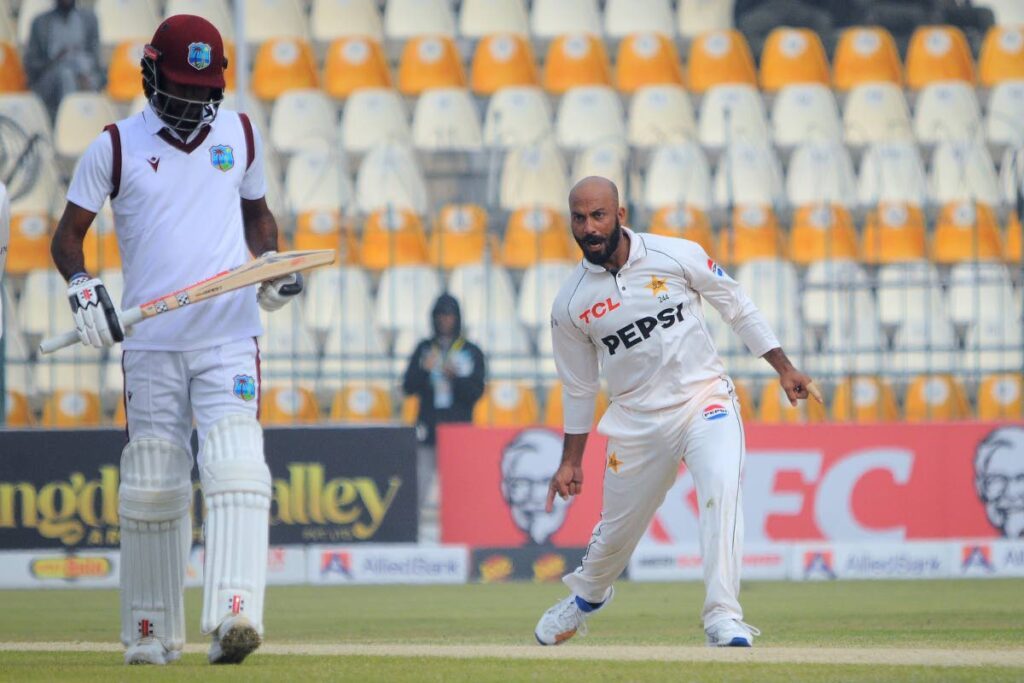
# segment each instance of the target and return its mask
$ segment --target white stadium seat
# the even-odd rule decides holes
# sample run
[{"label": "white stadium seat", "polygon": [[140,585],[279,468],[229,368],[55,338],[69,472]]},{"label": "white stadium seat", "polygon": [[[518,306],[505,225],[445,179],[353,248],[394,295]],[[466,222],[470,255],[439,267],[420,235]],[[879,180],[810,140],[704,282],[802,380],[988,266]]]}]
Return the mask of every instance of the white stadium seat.
[{"label": "white stadium seat", "polygon": [[467,335],[479,345],[486,358],[486,368],[489,378],[521,375],[524,371],[533,370],[534,360],[529,339],[525,331],[514,318],[509,319],[501,318],[471,325],[467,328]]},{"label": "white stadium seat", "polygon": [[215,25],[225,40],[234,41],[234,20],[229,5],[229,0],[168,0],[165,6],[164,18],[180,14],[190,14],[203,17]]},{"label": "white stadium seat", "polygon": [[11,9],[9,2],[6,0],[0,1],[0,32],[0,41],[7,42],[13,44],[17,44],[17,27],[14,20],[15,14]]},{"label": "white stadium seat", "polygon": [[454,88],[444,88],[426,91],[418,97],[413,117],[413,141],[417,149],[431,151],[450,151],[467,152],[480,150],[482,146],[482,136],[480,120],[476,107],[468,91]]},{"label": "white stadium seat", "polygon": [[995,20],[998,25],[1009,26],[1024,24],[1024,5],[1017,0],[975,0],[974,5],[981,7],[987,7],[991,9],[995,16]]},{"label": "white stadium seat", "polygon": [[379,42],[383,40],[383,28],[379,9],[376,0],[313,0],[310,21],[312,39],[320,43],[328,43],[338,38],[360,36],[364,36]]},{"label": "white stadium seat", "polygon": [[517,308],[520,322],[528,328],[547,328],[551,313],[551,306],[558,291],[574,270],[574,266],[566,263],[550,262],[542,262],[529,267],[524,272],[519,291]]},{"label": "white stadium seat", "polygon": [[925,205],[928,195],[928,184],[923,165],[916,146],[911,142],[894,142],[875,144],[868,148],[862,159],[858,181],[858,198],[861,206],[870,207],[880,202],[904,203],[920,207]]},{"label": "white stadium seat", "polygon": [[320,334],[329,333],[332,329],[351,324],[374,328],[374,311],[369,279],[363,268],[342,266],[322,268],[311,271],[306,277],[306,285],[303,302],[305,309],[305,322],[311,331]]},{"label": "white stadium seat", "polygon": [[94,9],[98,21],[100,42],[105,46],[113,46],[121,42],[151,38],[159,22],[159,14],[155,0],[97,0]]},{"label": "white stadium seat", "polygon": [[701,147],[693,141],[657,148],[646,172],[643,199],[644,207],[654,210],[664,206],[685,204],[707,211],[711,208],[711,176],[708,161]]},{"label": "white stadium seat", "polygon": [[673,85],[654,85],[640,88],[634,94],[630,102],[627,129],[627,141],[632,146],[645,149],[682,142],[696,138],[696,123],[692,104],[686,92],[682,87]]},{"label": "white stadium seat", "polygon": [[795,267],[788,261],[769,259],[750,260],[737,267],[735,277],[758,307],[778,337],[784,348],[797,350],[803,343],[803,332],[800,322],[798,278]]},{"label": "white stadium seat", "polygon": [[424,178],[413,153],[404,145],[385,144],[372,148],[362,162],[358,171],[356,183],[356,199],[359,210],[364,213],[370,213],[378,209],[407,209],[424,216],[428,211],[428,200]]},{"label": "white stadium seat", "polygon": [[26,277],[18,310],[20,329],[26,335],[33,337],[51,336],[75,328],[70,309],[67,303],[67,283],[56,269],[30,271]]},{"label": "white stadium seat", "polygon": [[933,154],[930,178],[930,196],[935,203],[942,204],[958,201],[975,201],[983,203],[993,208],[998,207],[1001,203],[998,177],[992,160],[987,149],[983,143],[966,140],[958,142],[943,142],[936,147]]},{"label": "white stadium seat", "polygon": [[[387,348],[381,335],[373,326],[361,321],[346,320],[333,327],[327,332],[317,385],[317,394],[332,394],[354,378],[366,378],[387,373],[390,365],[389,360],[385,353]],[[408,355],[395,355],[395,362],[407,363]],[[402,372],[406,368],[402,367],[397,371]]]},{"label": "white stadium seat", "polygon": [[770,136],[765,114],[764,106],[758,91],[752,86],[740,84],[713,86],[705,94],[701,102],[699,120],[699,138],[702,145],[712,148],[720,148],[734,142],[763,143],[770,143]]},{"label": "white stadium seat", "polygon": [[[962,263],[952,266],[949,278],[949,310],[954,323],[967,326],[974,325],[987,315],[996,315],[1009,318],[1019,318],[1021,309],[1018,295],[1014,292],[1007,268],[999,263]],[[1009,310],[1016,312],[1016,316],[1006,314]]]},{"label": "white stadium seat", "polygon": [[657,32],[671,34],[674,25],[671,5],[669,0],[608,0],[605,7],[604,18],[604,26],[605,34],[613,38],[623,38],[633,33],[648,32]]},{"label": "white stadium seat", "polygon": [[729,29],[733,28],[733,11],[736,0],[680,0],[678,5],[676,23],[679,34],[685,38],[692,38],[709,31]]},{"label": "white stadium seat", "polygon": [[918,93],[914,115],[914,132],[919,142],[929,144],[973,138],[980,133],[981,123],[981,113],[973,85],[958,81],[942,81],[927,85]]},{"label": "white stadium seat", "polygon": [[887,355],[887,366],[890,370],[903,373],[946,372],[953,370],[955,365],[955,332],[947,311],[938,271],[932,263],[922,261],[886,265],[879,267],[877,287],[879,320],[882,324],[895,328],[893,353]]},{"label": "white stadium seat", "polygon": [[545,93],[539,88],[528,86],[516,86],[500,89],[489,99],[484,126],[484,142],[487,146],[501,149],[536,144],[550,136],[553,130],[551,108]]},{"label": "white stadium seat", "polygon": [[289,154],[304,150],[329,149],[335,147],[338,127],[335,105],[321,90],[309,89],[298,89],[285,92],[274,101],[271,113],[271,142],[278,152]]},{"label": "white stadium seat", "polygon": [[615,90],[605,86],[585,86],[571,89],[564,94],[560,101],[556,118],[556,136],[559,145],[567,149],[577,149],[597,143],[625,141],[625,127],[624,114],[621,102]]},{"label": "white stadium seat", "polygon": [[836,260],[824,260],[812,263],[807,270],[803,300],[803,316],[807,324],[825,329],[824,354],[813,358],[812,372],[848,374],[853,373],[878,373],[882,362],[882,337],[867,275],[861,266],[854,261]]},{"label": "white stadium seat", "polygon": [[455,22],[449,0],[388,0],[384,17],[384,28],[387,38],[401,40],[421,36],[444,36],[453,37],[455,33]]},{"label": "white stadium seat", "polygon": [[501,209],[512,211],[518,208],[538,206],[564,210],[568,189],[568,176],[564,160],[556,145],[552,141],[535,145],[517,148],[507,152],[503,166],[500,193]]},{"label": "white stadium seat", "polygon": [[988,102],[987,113],[985,118],[986,136],[990,144],[1011,146],[1018,147],[1024,144],[1024,132],[1021,128],[1020,122],[1024,119],[1024,81],[1007,81],[997,84],[991,91]]},{"label": "white stadium seat", "polygon": [[259,44],[273,38],[293,38],[306,39],[308,32],[306,20],[299,0],[244,0],[244,7],[246,14],[246,41],[250,44]]},{"label": "white stadium seat", "polygon": [[549,39],[565,34],[576,33],[588,33],[601,36],[601,19],[596,0],[534,0],[530,18],[532,35],[536,38]]},{"label": "white stadium seat", "polygon": [[491,263],[461,265],[452,271],[449,281],[449,291],[460,303],[464,323],[471,328],[500,321],[506,321],[515,310],[515,290],[509,273],[501,266]]},{"label": "white stadium seat", "polygon": [[296,214],[308,211],[343,211],[353,203],[354,191],[345,160],[329,149],[320,149],[300,152],[289,159],[285,175],[285,190],[288,207]]},{"label": "white stadium seat", "polygon": [[111,101],[103,93],[75,92],[67,95],[62,99],[58,109],[55,127],[55,147],[58,154],[64,158],[77,159],[99,134],[107,124],[114,122],[119,118]]},{"label": "white stadium seat", "polygon": [[33,374],[30,380],[33,390],[38,394],[49,394],[56,391],[76,391],[99,392],[104,381],[102,358],[100,350],[80,344],[76,344],[38,359],[32,368]]},{"label": "white stadium seat", "polygon": [[53,0],[20,0],[20,6],[17,13],[17,37],[19,45],[23,46],[27,44],[30,36],[31,28],[31,24],[38,15],[49,11],[54,8],[54,4]]},{"label": "white stadium seat", "polygon": [[723,152],[716,169],[714,191],[715,204],[720,208],[748,205],[756,205],[775,208],[784,205],[782,171],[771,147],[766,144],[735,142]]},{"label": "white stadium seat", "polygon": [[307,329],[304,319],[304,311],[302,307],[293,305],[271,314],[261,310],[260,314],[264,332],[259,340],[260,352],[260,373],[264,379],[297,379],[302,383],[312,383],[316,374],[318,352],[314,341]]},{"label": "white stadium seat", "polygon": [[469,38],[481,38],[488,35],[506,33],[529,35],[529,25],[524,0],[463,0],[460,11],[459,22],[460,35]]},{"label": "white stadium seat", "polygon": [[1012,146],[1004,150],[1000,164],[1000,172],[999,181],[1003,199],[1013,210],[1016,206],[1018,190],[1024,191],[1024,150]]},{"label": "white stadium seat", "polygon": [[911,140],[913,135],[908,107],[902,91],[897,85],[891,83],[873,82],[859,85],[853,88],[846,98],[843,115],[846,144],[857,146],[862,146],[880,142]]},{"label": "white stadium seat", "polygon": [[378,145],[388,143],[409,144],[412,139],[406,111],[400,95],[395,90],[371,88],[359,90],[353,93],[346,101],[341,120],[341,143],[346,152],[355,153],[363,153]]},{"label": "white stadium seat", "polygon": [[774,142],[781,147],[793,147],[808,141],[842,141],[842,126],[835,98],[830,88],[820,84],[807,83],[786,86],[779,91],[773,102],[771,116]]},{"label": "white stadium seat", "polygon": [[434,268],[425,266],[397,266],[383,271],[377,293],[375,308],[377,324],[382,331],[394,334],[404,329],[419,338],[431,335],[430,311],[441,290],[441,285],[437,272]]},{"label": "white stadium seat", "polygon": [[572,173],[572,184],[588,176],[598,176],[606,178],[614,182],[620,193],[620,201],[625,203],[630,195],[628,184],[626,164],[628,160],[628,148],[622,143],[612,142],[608,143],[599,143],[581,151],[577,154]]},{"label": "white stadium seat", "polygon": [[857,180],[849,154],[841,143],[833,142],[810,142],[798,146],[791,157],[786,183],[788,201],[791,206],[798,206],[814,204],[830,204],[853,208],[856,204],[856,196]]},{"label": "white stadium seat", "polygon": [[[50,122],[50,117],[42,101],[35,93],[27,92],[23,93],[0,93],[0,116],[12,119],[27,136],[38,135],[47,143],[53,143],[53,132]],[[99,136],[100,130],[96,130],[94,135]]]}]

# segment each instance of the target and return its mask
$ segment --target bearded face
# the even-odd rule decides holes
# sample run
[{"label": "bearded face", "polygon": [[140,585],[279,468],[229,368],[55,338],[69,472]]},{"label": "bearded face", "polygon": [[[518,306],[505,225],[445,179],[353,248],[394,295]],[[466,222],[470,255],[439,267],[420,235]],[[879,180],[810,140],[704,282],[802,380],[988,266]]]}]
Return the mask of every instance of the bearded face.
[{"label": "bearded face", "polygon": [[596,265],[604,265],[611,257],[620,243],[622,232],[621,222],[616,218],[614,230],[606,237],[595,234],[587,235],[581,238],[573,236],[582,252],[585,259]]}]

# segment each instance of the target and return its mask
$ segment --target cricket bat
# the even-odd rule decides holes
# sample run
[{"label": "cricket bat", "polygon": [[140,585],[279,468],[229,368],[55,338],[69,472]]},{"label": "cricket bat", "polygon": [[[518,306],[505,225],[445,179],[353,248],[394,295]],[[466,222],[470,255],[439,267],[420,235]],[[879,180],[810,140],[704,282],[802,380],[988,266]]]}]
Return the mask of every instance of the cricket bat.
[{"label": "cricket bat", "polygon": [[[124,329],[146,319],[235,290],[288,275],[333,263],[335,259],[335,250],[309,250],[305,251],[289,251],[271,254],[251,261],[233,269],[221,272],[194,284],[159,297],[139,306],[121,312],[121,322]],[[72,345],[80,340],[76,329],[63,334],[43,340],[38,349],[45,354]]]}]

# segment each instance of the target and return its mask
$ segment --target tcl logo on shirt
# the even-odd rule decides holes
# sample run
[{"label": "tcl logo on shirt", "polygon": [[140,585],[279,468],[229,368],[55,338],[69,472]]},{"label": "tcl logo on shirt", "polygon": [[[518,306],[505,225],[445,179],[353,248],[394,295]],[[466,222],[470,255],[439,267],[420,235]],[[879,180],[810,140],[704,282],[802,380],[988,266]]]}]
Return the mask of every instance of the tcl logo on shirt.
[{"label": "tcl logo on shirt", "polygon": [[591,321],[591,316],[596,319],[601,317],[610,312],[613,311],[621,306],[621,302],[615,302],[609,297],[603,301],[599,301],[583,312],[579,315],[579,319],[588,325]]},{"label": "tcl logo on shirt", "polygon": [[680,304],[663,309],[654,316],[644,316],[618,330],[613,334],[601,338],[601,342],[605,345],[610,356],[615,355],[620,348],[628,349],[648,339],[654,330],[659,326],[665,330],[684,320],[682,312],[684,304]]}]

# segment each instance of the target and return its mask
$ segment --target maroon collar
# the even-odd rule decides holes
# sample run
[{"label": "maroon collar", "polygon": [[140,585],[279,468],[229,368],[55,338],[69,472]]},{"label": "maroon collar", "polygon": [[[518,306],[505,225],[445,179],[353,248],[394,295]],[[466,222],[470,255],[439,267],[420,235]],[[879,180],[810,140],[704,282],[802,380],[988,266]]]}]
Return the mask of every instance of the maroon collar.
[{"label": "maroon collar", "polygon": [[166,127],[161,129],[157,134],[162,139],[171,146],[184,152],[189,154],[201,145],[205,140],[211,131],[211,127],[207,125],[203,127],[195,137],[189,142],[183,142],[172,134]]}]

